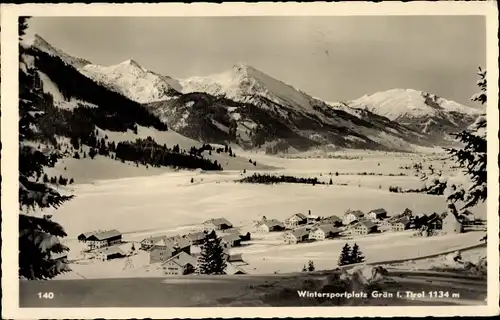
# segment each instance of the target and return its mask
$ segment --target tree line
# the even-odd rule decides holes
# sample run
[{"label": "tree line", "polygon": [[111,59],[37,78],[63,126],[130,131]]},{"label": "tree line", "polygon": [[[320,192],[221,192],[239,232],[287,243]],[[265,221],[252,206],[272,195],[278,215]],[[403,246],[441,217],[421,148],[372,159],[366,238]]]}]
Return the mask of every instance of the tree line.
[{"label": "tree line", "polygon": [[270,184],[287,183],[296,183],[316,185],[317,184],[325,184],[325,182],[319,181],[317,177],[311,178],[306,178],[290,176],[280,175],[282,176],[276,176],[268,174],[261,174],[255,173],[252,175],[239,180],[239,182],[246,183]]}]

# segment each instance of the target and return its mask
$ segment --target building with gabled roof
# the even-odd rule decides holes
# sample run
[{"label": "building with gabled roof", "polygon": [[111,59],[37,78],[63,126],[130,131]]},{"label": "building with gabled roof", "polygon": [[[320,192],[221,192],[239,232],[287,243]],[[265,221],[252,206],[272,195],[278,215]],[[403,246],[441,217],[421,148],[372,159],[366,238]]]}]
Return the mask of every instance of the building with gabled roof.
[{"label": "building with gabled roof", "polygon": [[292,215],[292,216],[285,220],[284,224],[286,229],[293,229],[301,225],[307,224],[307,218],[304,214],[300,213],[299,213]]},{"label": "building with gabled roof", "polygon": [[234,233],[231,233],[221,236],[221,244],[228,248],[238,246],[242,245],[241,244],[241,239],[239,234]]},{"label": "building with gabled roof", "polygon": [[410,224],[410,220],[407,216],[403,216],[403,217],[397,219],[393,221],[392,222],[391,226],[391,230],[396,232],[405,230],[409,228]]},{"label": "building with gabled roof", "polygon": [[85,242],[90,250],[92,250],[120,243],[122,242],[122,234],[118,230],[112,229],[114,230],[98,231],[85,233],[78,236],[78,240]]},{"label": "building with gabled roof", "polygon": [[327,217],[320,220],[319,223],[320,224],[331,224],[335,226],[335,227],[339,227],[342,226],[342,222],[343,223],[341,218],[335,215],[334,215]]},{"label": "building with gabled roof", "polygon": [[224,230],[228,229],[233,228],[233,227],[232,223],[227,220],[226,218],[221,217],[217,218],[210,219],[204,222],[204,228],[207,230]]},{"label": "building with gabled roof", "polygon": [[370,211],[366,214],[366,218],[373,221],[377,220],[381,220],[387,218],[387,212],[385,209],[381,208],[377,209],[375,209]]},{"label": "building with gabled roof", "polygon": [[355,211],[349,210],[348,209],[345,214],[342,221],[344,225],[348,225],[355,221],[356,221],[364,217],[364,213],[362,211],[358,210],[353,210]]},{"label": "building with gabled roof", "polygon": [[333,225],[334,224],[323,224],[317,226],[310,231],[309,236],[310,239],[319,240],[324,240],[328,238],[333,238],[341,233],[341,230]]},{"label": "building with gabled roof", "polygon": [[150,263],[155,263],[162,262],[181,252],[189,254],[191,253],[191,245],[189,240],[181,237],[175,238],[170,238],[165,236],[154,242],[154,243],[149,249]]},{"label": "building with gabled roof", "polygon": [[197,265],[197,259],[189,254],[184,252],[180,252],[175,255],[169,258],[162,263],[161,266],[165,275],[184,275],[194,273],[196,269]]},{"label": "building with gabled roof", "polygon": [[352,229],[354,234],[362,235],[371,233],[376,231],[377,229],[377,225],[371,221],[370,220],[362,219],[363,220],[359,220],[353,225]]},{"label": "building with gabled roof", "polygon": [[285,224],[280,221],[276,219],[269,219],[271,220],[266,220],[262,221],[257,224],[257,228],[260,232],[264,232],[281,231],[285,229]]},{"label": "building with gabled roof", "polygon": [[310,229],[305,227],[301,227],[293,230],[291,230],[285,233],[284,237],[284,241],[290,244],[294,244],[308,240],[310,231]]},{"label": "building with gabled roof", "polygon": [[104,261],[118,258],[122,258],[126,256],[127,254],[118,246],[111,246],[109,247],[105,247],[98,249],[96,254],[99,259]]}]

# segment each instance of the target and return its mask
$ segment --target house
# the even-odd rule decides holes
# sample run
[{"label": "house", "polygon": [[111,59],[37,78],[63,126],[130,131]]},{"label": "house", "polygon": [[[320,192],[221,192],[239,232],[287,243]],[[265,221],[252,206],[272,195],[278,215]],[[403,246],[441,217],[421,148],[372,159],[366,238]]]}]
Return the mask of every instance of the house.
[{"label": "house", "polygon": [[396,232],[405,230],[409,228],[410,224],[410,219],[407,217],[402,217],[392,222],[391,229],[391,230]]},{"label": "house", "polygon": [[385,209],[381,208],[377,209],[375,209],[368,212],[366,216],[366,218],[373,221],[380,220],[387,218],[387,212]]},{"label": "house", "polygon": [[337,228],[332,224],[324,224],[318,226],[311,230],[309,237],[311,239],[320,240],[324,240],[328,238],[332,238],[339,235],[341,231],[341,230]]},{"label": "house", "polygon": [[327,217],[320,220],[320,224],[332,224],[336,227],[338,227],[342,226],[342,219],[339,217],[335,215],[333,215],[328,217]]},{"label": "house", "polygon": [[243,241],[250,241],[251,239],[251,234],[252,233],[248,232],[245,234],[241,234],[239,235],[242,242]]},{"label": "house", "polygon": [[241,239],[239,234],[233,233],[228,233],[230,234],[223,235],[221,238],[221,244],[228,248],[233,247],[240,246],[241,244]]},{"label": "house", "polygon": [[205,238],[206,234],[207,233],[203,232],[199,231],[201,232],[195,232],[184,235],[183,237],[187,239],[191,244],[192,245],[198,245],[202,244]]},{"label": "house", "polygon": [[426,224],[427,229],[430,230],[441,230],[442,228],[442,220],[441,216],[436,213],[432,213],[428,218]]},{"label": "house", "polygon": [[88,232],[80,234],[77,238],[80,242],[86,242],[87,238],[96,233],[96,231],[91,231],[93,232]]},{"label": "house", "polygon": [[165,275],[184,275],[194,273],[196,269],[197,265],[197,259],[189,254],[185,252],[180,252],[175,255],[169,258],[164,262],[162,264],[163,271]]},{"label": "house", "polygon": [[259,222],[257,225],[257,230],[260,232],[266,232],[281,231],[285,229],[285,225],[280,221],[276,219],[270,219],[272,220],[267,220]]},{"label": "house", "polygon": [[358,220],[358,222],[353,226],[352,230],[354,234],[363,235],[371,233],[377,230],[377,225],[375,224],[371,221],[363,219],[364,220]]},{"label": "house", "polygon": [[463,227],[462,223],[460,223],[454,214],[450,212],[449,211],[445,218],[443,218],[442,223],[442,231],[448,234],[453,234],[462,233],[463,231]]},{"label": "house", "polygon": [[228,257],[227,262],[232,262],[230,263],[237,264],[246,265],[247,263],[243,260],[242,253],[238,253],[236,254],[230,254]]},{"label": "house", "polygon": [[122,239],[122,234],[118,231],[113,229],[113,230],[102,231],[98,231],[93,233],[89,235],[85,239],[85,234],[81,234],[78,238],[85,242],[91,250],[109,246],[116,244],[121,243]]},{"label": "house", "polygon": [[188,254],[192,253],[191,252],[191,245],[189,240],[185,238],[180,237],[175,239],[165,237],[160,240],[154,243],[150,250],[150,264],[155,263],[162,262],[181,252]]},{"label": "house", "polygon": [[118,258],[122,258],[126,256],[126,254],[120,247],[116,246],[110,246],[112,247],[107,247],[101,248],[97,250],[96,257],[100,260],[106,261]]},{"label": "house", "polygon": [[313,224],[319,221],[320,219],[320,217],[316,215],[311,214],[311,213],[310,209],[307,216],[306,215],[307,223],[308,224]]},{"label": "house", "polygon": [[290,244],[294,244],[305,241],[309,238],[309,232],[310,232],[309,228],[299,228],[289,231],[285,234],[284,239],[285,242]]},{"label": "house", "polygon": [[296,213],[298,214],[295,214],[286,220],[285,221],[285,225],[286,229],[293,229],[301,225],[307,224],[307,218],[304,214],[300,213]]},{"label": "house", "polygon": [[228,229],[233,228],[233,225],[225,218],[220,217],[222,218],[216,218],[208,220],[204,222],[204,226],[205,230],[224,230]]},{"label": "house", "polygon": [[343,220],[343,224],[346,225],[348,225],[354,221],[356,221],[364,217],[364,213],[358,210],[353,211],[349,210],[345,213]]},{"label": "house", "polygon": [[403,211],[404,212],[400,214],[400,216],[404,216],[411,217],[413,214],[412,210],[408,208],[407,208]]}]

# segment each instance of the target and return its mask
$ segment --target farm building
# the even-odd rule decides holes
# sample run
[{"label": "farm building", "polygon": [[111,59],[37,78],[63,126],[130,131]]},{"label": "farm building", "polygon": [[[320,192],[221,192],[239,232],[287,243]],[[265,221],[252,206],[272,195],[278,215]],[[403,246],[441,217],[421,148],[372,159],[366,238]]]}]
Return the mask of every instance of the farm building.
[{"label": "farm building", "polygon": [[356,221],[364,217],[364,213],[358,210],[353,211],[349,210],[345,213],[343,220],[343,224],[346,225],[348,225],[354,221]]},{"label": "farm building", "polygon": [[366,218],[373,221],[378,220],[382,220],[386,218],[387,218],[387,212],[385,209],[381,208],[373,210],[372,210],[367,213]]},{"label": "farm building", "polygon": [[432,213],[428,218],[426,224],[427,229],[430,230],[441,230],[443,222],[441,216],[436,213]]},{"label": "farm building", "polygon": [[342,219],[339,217],[335,215],[333,215],[322,219],[319,223],[324,224],[332,224],[336,227],[338,227],[342,226]]},{"label": "farm building", "polygon": [[311,214],[311,213],[310,209],[307,216],[306,215],[307,223],[308,224],[313,224],[319,221],[320,219],[320,217],[316,215]]},{"label": "farm building", "polygon": [[126,256],[126,254],[120,247],[116,246],[110,246],[112,247],[108,247],[100,248],[97,252],[97,258],[104,261],[118,258],[122,258]]},{"label": "farm building", "polygon": [[194,273],[196,269],[197,265],[197,259],[189,254],[184,252],[179,252],[179,253],[167,259],[162,265],[163,270],[165,275],[184,275]]},{"label": "farm building", "polygon": [[229,248],[229,247],[233,247],[240,246],[241,244],[241,239],[239,234],[233,233],[228,233],[230,234],[223,235],[221,238],[221,244]]},{"label": "farm building", "polygon": [[206,234],[205,232],[193,232],[195,233],[190,233],[183,236],[185,238],[189,241],[191,245],[200,245],[204,241]]},{"label": "farm building", "polygon": [[77,239],[84,242],[87,244],[88,248],[92,250],[108,246],[115,244],[121,243],[122,239],[122,235],[119,231],[115,230],[109,230],[105,231],[100,231],[88,233],[80,234]]},{"label": "farm building", "polygon": [[222,218],[217,218],[208,220],[204,222],[204,228],[207,230],[224,230],[228,229],[233,228],[233,225],[225,218],[220,217]]},{"label": "farm building", "polygon": [[270,219],[272,220],[267,220],[259,222],[257,225],[257,230],[261,232],[281,231],[285,229],[285,225],[280,221],[276,219]]},{"label": "farm building", "polygon": [[191,247],[190,242],[186,239],[182,239],[182,238],[174,240],[171,238],[166,238],[166,237],[154,243],[154,244],[150,249],[150,263],[155,263],[162,262],[181,252],[188,254],[192,253],[191,252]]},{"label": "farm building", "polygon": [[341,230],[335,227],[334,225],[330,224],[324,224],[318,226],[311,230],[309,237],[311,239],[320,240],[324,240],[328,238],[332,238],[339,235],[341,231]]},{"label": "farm building", "polygon": [[290,244],[294,244],[305,241],[309,238],[309,234],[310,230],[307,228],[298,228],[293,230],[289,231],[285,234],[284,241]]},{"label": "farm building", "polygon": [[401,231],[408,229],[410,225],[410,220],[407,218],[409,217],[403,217],[393,221],[391,226],[391,230],[396,232]]},{"label": "farm building", "polygon": [[307,224],[307,218],[304,214],[300,213],[296,213],[298,214],[295,214],[286,220],[285,221],[285,225],[286,229],[293,229],[301,225]]},{"label": "farm building", "polygon": [[377,225],[372,222],[368,220],[359,220],[353,227],[352,229],[354,234],[363,235],[371,233],[376,231],[377,229]]}]

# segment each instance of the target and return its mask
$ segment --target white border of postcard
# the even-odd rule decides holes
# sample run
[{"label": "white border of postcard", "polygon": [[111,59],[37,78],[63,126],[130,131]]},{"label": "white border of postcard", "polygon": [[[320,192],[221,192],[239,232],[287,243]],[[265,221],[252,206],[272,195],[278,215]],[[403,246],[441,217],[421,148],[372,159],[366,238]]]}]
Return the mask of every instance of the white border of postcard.
[{"label": "white border of postcard", "polygon": [[[356,2],[332,3],[277,3],[171,4],[42,4],[1,5],[1,64],[2,88],[1,95],[2,115],[1,119],[2,155],[2,240],[2,317],[15,319],[64,318],[162,318],[166,316],[170,318],[241,317],[287,317],[404,316],[473,316],[498,314],[499,289],[498,226],[498,196],[499,192],[497,159],[498,151],[498,80],[498,49],[497,42],[498,17],[496,1],[474,2],[413,2],[407,3],[387,1],[382,3]],[[50,308],[18,308],[19,286],[17,263],[18,251],[18,217],[17,122],[18,43],[17,16],[30,16],[239,16],[281,16],[412,15],[486,15],[487,29],[488,112],[488,166],[488,197],[487,201],[488,219],[488,297],[486,306],[409,307],[315,307],[265,308],[261,307],[237,308]]]}]

